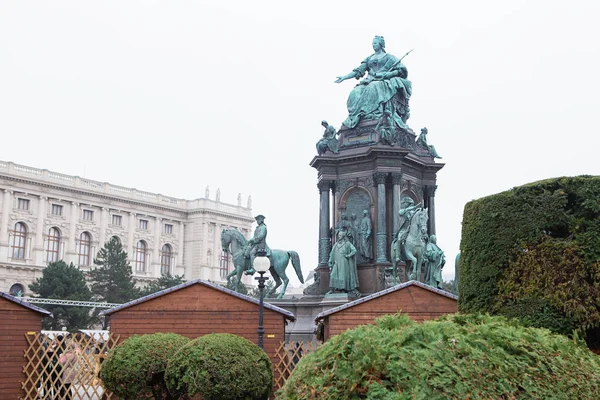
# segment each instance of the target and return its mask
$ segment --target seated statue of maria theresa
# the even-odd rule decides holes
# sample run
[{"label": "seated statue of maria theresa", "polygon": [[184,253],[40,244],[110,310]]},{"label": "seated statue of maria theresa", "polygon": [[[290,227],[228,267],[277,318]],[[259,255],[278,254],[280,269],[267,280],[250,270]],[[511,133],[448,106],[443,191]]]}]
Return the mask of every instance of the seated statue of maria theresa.
[{"label": "seated statue of maria theresa", "polygon": [[379,120],[385,112],[389,114],[394,124],[399,128],[404,130],[408,129],[406,123],[410,115],[409,102],[412,91],[411,83],[407,78],[407,69],[398,58],[386,52],[384,37],[376,36],[372,42],[374,53],[368,57],[356,68],[348,74],[337,78],[336,83],[352,78],[360,79],[368,72],[367,77],[361,81],[350,93],[347,104],[349,114],[343,125],[349,128],[354,128],[362,120]]}]

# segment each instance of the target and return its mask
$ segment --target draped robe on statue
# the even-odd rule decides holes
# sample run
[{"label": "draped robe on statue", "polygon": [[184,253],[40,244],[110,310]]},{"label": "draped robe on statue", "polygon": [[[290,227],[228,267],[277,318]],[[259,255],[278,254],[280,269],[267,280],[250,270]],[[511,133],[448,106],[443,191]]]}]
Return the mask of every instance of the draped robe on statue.
[{"label": "draped robe on statue", "polygon": [[[363,119],[379,119],[383,113],[384,108],[389,111],[392,119],[399,128],[406,129],[406,120],[410,117],[409,102],[412,91],[411,82],[407,79],[407,69],[402,63],[398,62],[398,58],[386,52],[382,58],[376,58],[374,54],[366,58],[358,67],[353,70],[357,79],[364,76],[367,71],[370,75],[358,84],[350,93],[347,103],[349,115],[343,123],[347,128],[353,128]],[[374,79],[373,76],[377,73],[383,73],[396,71],[398,75],[388,79]]]},{"label": "draped robe on statue", "polygon": [[330,274],[330,288],[350,292],[358,288],[359,285],[355,257],[357,250],[347,239],[336,242],[330,254],[329,264],[332,268]]}]

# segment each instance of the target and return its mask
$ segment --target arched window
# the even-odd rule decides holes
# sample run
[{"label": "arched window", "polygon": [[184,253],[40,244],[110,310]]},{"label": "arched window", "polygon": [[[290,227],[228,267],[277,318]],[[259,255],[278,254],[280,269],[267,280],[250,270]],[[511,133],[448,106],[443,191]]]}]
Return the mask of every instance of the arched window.
[{"label": "arched window", "polygon": [[22,297],[24,294],[24,286],[18,283],[17,283],[15,284],[14,284],[10,287],[9,294],[16,297]]},{"label": "arched window", "polygon": [[147,246],[145,242],[143,241],[139,241],[136,246],[135,253],[135,258],[136,272],[145,272],[146,270],[147,250]]},{"label": "arched window", "polygon": [[172,249],[170,245],[169,244],[165,244],[162,248],[161,259],[161,274],[170,274],[171,272]]},{"label": "arched window", "polygon": [[19,259],[25,259],[25,253],[27,234],[27,228],[24,223],[19,222],[15,224],[15,229],[12,240],[12,258]]},{"label": "arched window", "polygon": [[229,253],[225,252],[221,252],[220,261],[219,268],[220,266],[220,274],[221,278],[226,278],[229,272],[229,259],[230,261]]},{"label": "arched window", "polygon": [[87,232],[82,232],[80,236],[79,245],[79,266],[90,266],[91,241],[91,235]]},{"label": "arched window", "polygon": [[47,262],[54,262],[58,261],[59,257],[60,238],[60,233],[58,229],[53,227],[49,231],[46,247],[47,255]]}]

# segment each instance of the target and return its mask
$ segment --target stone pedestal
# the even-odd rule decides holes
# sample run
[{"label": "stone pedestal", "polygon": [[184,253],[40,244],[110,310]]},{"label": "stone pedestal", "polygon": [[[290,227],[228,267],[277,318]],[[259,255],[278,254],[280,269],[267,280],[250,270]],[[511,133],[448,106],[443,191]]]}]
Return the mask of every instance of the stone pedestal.
[{"label": "stone pedestal", "polygon": [[286,334],[285,341],[312,342],[316,342],[315,330],[316,330],[315,318],[320,313],[349,302],[346,294],[342,294],[344,295],[336,298],[312,295],[306,295],[299,299],[265,299],[266,302],[292,312],[296,317],[296,321],[288,324],[286,327]]},{"label": "stone pedestal", "polygon": [[[360,218],[366,209],[370,215],[372,228],[371,237],[372,258],[357,266],[359,276],[360,292],[366,295],[385,289],[385,271],[391,267],[390,252],[391,243],[398,228],[398,215],[400,199],[406,196],[428,208],[429,216],[429,233],[435,233],[435,204],[434,199],[437,173],[445,164],[436,163],[426,150],[416,145],[414,132],[410,129],[398,133],[397,144],[393,146],[379,143],[380,135],[375,129],[377,121],[364,121],[352,129],[342,127],[339,132],[339,153],[335,154],[328,151],[324,155],[314,157],[310,164],[317,170],[318,178],[320,213],[319,230],[319,264],[316,270],[320,277],[318,285],[315,285],[315,294],[323,295],[329,291],[329,270],[326,263],[331,246],[335,241],[335,227],[343,212],[350,218],[353,213]],[[335,220],[330,220],[331,214]]]}]

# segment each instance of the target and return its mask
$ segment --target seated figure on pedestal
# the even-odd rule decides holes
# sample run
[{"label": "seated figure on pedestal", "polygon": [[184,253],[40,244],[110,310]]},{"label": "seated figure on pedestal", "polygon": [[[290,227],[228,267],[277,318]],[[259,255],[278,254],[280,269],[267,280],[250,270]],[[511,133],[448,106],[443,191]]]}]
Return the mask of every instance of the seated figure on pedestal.
[{"label": "seated figure on pedestal", "polygon": [[338,153],[338,139],[336,138],[337,132],[333,126],[329,125],[327,121],[323,120],[321,124],[325,129],[323,136],[317,143],[316,146],[318,154],[321,155],[325,154],[328,150],[336,154]]},{"label": "seated figure on pedestal", "polygon": [[366,58],[360,65],[347,75],[337,77],[335,82],[339,83],[351,78],[359,79],[368,72],[368,76],[364,79],[351,91],[347,103],[349,115],[343,123],[347,128],[354,128],[362,119],[379,120],[386,110],[389,114],[395,126],[403,130],[407,129],[406,122],[410,116],[409,101],[412,91],[411,83],[407,78],[407,68],[401,63],[401,59],[385,52],[385,39],[381,36],[375,36],[372,43],[374,53]]}]

